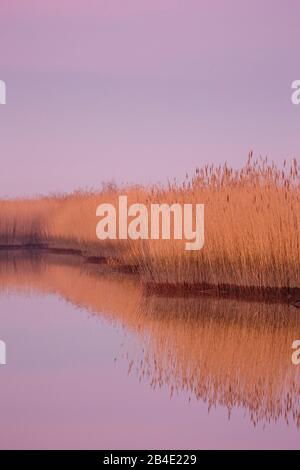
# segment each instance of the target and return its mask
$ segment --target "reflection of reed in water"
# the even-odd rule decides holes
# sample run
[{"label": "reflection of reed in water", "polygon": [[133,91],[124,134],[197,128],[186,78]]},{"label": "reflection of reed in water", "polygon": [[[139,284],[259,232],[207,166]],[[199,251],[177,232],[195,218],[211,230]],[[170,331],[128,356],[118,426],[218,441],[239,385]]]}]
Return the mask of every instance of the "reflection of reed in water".
[{"label": "reflection of reed in water", "polygon": [[127,327],[131,324],[136,328],[138,306],[142,295],[134,276],[125,276],[112,272],[108,276],[106,271],[96,265],[83,263],[81,256],[58,255],[35,251],[30,254],[23,252],[0,252],[0,291],[9,291],[30,293],[38,291],[47,294],[57,294],[74,305],[85,308],[92,313],[100,313],[122,323]]},{"label": "reflection of reed in water", "polygon": [[83,264],[80,258],[48,255],[27,256],[1,252],[0,257],[0,290],[31,290],[47,293],[55,293],[76,305],[82,306],[95,313],[100,313],[138,333],[143,342],[134,362],[141,379],[149,380],[153,387],[168,386],[171,393],[185,391],[200,400],[207,402],[209,407],[220,404],[226,406],[229,411],[238,406],[246,410],[252,421],[274,421],[280,418],[296,423],[300,428],[300,369],[291,364],[292,341],[300,336],[300,316],[297,310],[285,304],[267,304],[205,298],[172,298],[149,296],[144,297],[137,281],[129,276],[123,277],[117,274],[105,275],[98,266]]},{"label": "reflection of reed in water", "polygon": [[193,396],[208,403],[209,408],[217,404],[225,405],[230,412],[234,407],[239,406],[249,411],[251,419],[255,424],[258,420],[272,421],[282,417],[288,422],[292,420],[300,427],[300,370],[291,363],[292,341],[300,336],[300,316],[296,309],[285,304],[266,304],[233,300],[186,298],[166,298],[153,296],[146,299],[143,310],[147,317],[146,326],[149,345],[139,367],[139,373],[149,378],[153,387],[168,384],[172,392],[186,390]]}]

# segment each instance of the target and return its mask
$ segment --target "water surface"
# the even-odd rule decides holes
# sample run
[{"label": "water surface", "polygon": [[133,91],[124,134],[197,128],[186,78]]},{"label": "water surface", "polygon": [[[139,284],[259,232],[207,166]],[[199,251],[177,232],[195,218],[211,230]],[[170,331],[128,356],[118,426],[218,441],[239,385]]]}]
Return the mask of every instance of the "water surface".
[{"label": "water surface", "polygon": [[300,404],[300,368],[291,363],[292,341],[300,337],[300,314],[297,309],[283,304],[247,302],[229,299],[197,298],[174,298],[145,296],[137,278],[114,273],[108,274],[76,257],[6,252],[0,253],[0,338],[7,344],[7,365],[0,368],[0,445],[1,449],[70,448],[110,449],[143,448],[203,449],[228,448],[299,448]]}]

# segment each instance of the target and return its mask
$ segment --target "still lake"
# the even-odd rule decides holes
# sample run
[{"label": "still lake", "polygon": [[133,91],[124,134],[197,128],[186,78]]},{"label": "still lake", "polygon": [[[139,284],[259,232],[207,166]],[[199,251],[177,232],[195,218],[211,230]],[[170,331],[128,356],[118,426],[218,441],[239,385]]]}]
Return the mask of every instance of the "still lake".
[{"label": "still lake", "polygon": [[249,302],[234,299],[198,298],[175,298],[145,295],[135,276],[107,273],[101,267],[85,264],[80,257],[39,253],[11,252],[0,252],[0,339],[6,342],[7,364],[0,367],[0,449],[7,449],[203,449],[300,448],[300,366],[291,364],[292,342],[300,337],[300,310],[284,304]]}]

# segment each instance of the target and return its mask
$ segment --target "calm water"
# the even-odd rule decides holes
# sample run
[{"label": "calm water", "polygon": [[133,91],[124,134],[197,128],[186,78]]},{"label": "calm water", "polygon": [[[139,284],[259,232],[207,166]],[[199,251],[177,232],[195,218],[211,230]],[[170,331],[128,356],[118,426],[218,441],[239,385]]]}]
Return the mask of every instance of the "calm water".
[{"label": "calm water", "polygon": [[145,297],[136,280],[118,275],[106,275],[74,258],[58,257],[51,255],[27,255],[12,252],[0,254],[0,338],[7,344],[7,366],[0,366],[0,448],[15,448],[178,448],[300,448],[300,367],[291,364],[291,343],[300,337],[300,311],[288,306],[243,302],[235,300],[193,299],[176,299],[157,297]]}]

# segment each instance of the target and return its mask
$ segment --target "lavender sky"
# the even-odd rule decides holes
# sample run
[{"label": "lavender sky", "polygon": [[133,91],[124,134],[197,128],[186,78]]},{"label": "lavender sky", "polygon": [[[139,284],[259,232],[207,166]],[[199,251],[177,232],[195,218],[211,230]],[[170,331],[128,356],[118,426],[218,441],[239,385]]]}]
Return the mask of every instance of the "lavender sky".
[{"label": "lavender sky", "polygon": [[0,78],[7,84],[7,105],[0,105],[0,197],[30,195],[83,188],[98,188],[102,181],[131,182],[164,182],[169,178],[181,178],[193,172],[196,166],[210,162],[221,163],[226,160],[238,167],[244,162],[250,149],[257,155],[266,155],[280,163],[286,158],[300,158],[300,107],[291,104],[291,82],[300,78],[299,39],[300,2],[295,0],[45,0],[0,0]]}]

